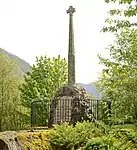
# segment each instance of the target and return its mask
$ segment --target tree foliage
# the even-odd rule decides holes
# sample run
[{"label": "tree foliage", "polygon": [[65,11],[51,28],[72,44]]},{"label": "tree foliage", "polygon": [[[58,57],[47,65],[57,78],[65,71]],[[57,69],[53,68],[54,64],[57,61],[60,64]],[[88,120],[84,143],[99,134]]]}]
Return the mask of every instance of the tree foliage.
[{"label": "tree foliage", "polygon": [[17,62],[12,59],[11,59],[6,55],[4,54],[2,49],[0,49],[0,131],[9,130],[14,130],[20,128],[20,124],[19,124],[21,117],[22,114],[23,113],[19,112],[20,100],[20,96],[18,86],[20,82],[21,79],[19,66],[18,66]]},{"label": "tree foliage", "polygon": [[137,97],[136,93],[137,89],[136,86],[137,82],[136,78],[137,72],[136,62],[137,58],[137,51],[136,47],[137,41],[136,35],[137,37],[137,32],[136,27],[137,25],[135,17],[137,13],[137,1],[133,0],[103,0],[107,3],[111,4],[115,7],[109,11],[109,17],[106,21],[106,25],[103,29],[103,32],[115,32],[114,36],[115,34],[116,39],[114,42],[114,44],[110,45],[108,49],[109,49],[110,57],[109,59],[103,57],[99,55],[100,63],[104,65],[106,69],[104,69],[101,75],[100,81],[98,83],[100,89],[104,95],[105,99],[111,99],[112,103],[112,105],[113,113],[116,114],[116,118],[121,116],[131,116],[135,119],[137,119]]},{"label": "tree foliage", "polygon": [[109,13],[110,17],[106,19],[106,25],[103,29],[103,32],[115,32],[119,31],[119,29],[127,28],[131,28],[131,27],[133,28],[137,26],[136,18],[135,18],[137,14],[137,1],[135,0],[103,0],[107,3],[118,4],[118,5],[119,6],[115,5],[114,4],[115,8],[110,10]]},{"label": "tree foliage", "polygon": [[100,89],[104,94],[105,98],[111,99],[113,112],[118,116],[130,115],[134,117],[133,118],[137,119],[137,46],[136,48],[137,42],[137,30],[133,29],[132,30],[128,29],[124,29],[119,35],[117,32],[115,43],[109,46],[110,54],[110,59],[102,58],[104,57],[99,56],[100,62],[102,64],[107,68],[103,70],[100,80],[98,83],[99,87],[100,85]]},{"label": "tree foliage", "polygon": [[[31,67],[31,71],[27,72],[27,75],[24,76],[24,80],[20,88],[21,92],[22,102],[25,107],[30,107],[30,104],[33,102],[38,101],[42,102],[40,104],[36,104],[37,108],[36,109],[39,107],[41,107],[38,113],[39,115],[38,120],[41,120],[43,116],[44,119],[45,117],[45,122],[48,117],[50,103],[55,94],[57,89],[67,83],[67,64],[65,59],[61,59],[59,55],[57,58],[49,58],[46,56],[44,57],[36,58],[36,64]],[[44,114],[41,113],[45,112],[44,113]]]}]

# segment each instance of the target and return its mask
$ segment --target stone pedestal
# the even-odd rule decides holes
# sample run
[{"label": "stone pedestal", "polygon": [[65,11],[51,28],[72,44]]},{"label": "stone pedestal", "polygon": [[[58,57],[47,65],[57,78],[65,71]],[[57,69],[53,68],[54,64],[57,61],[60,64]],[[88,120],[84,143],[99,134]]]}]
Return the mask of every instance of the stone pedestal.
[{"label": "stone pedestal", "polygon": [[75,124],[78,120],[80,122],[84,120],[89,120],[89,113],[92,113],[90,108],[91,108],[90,98],[89,98],[84,94],[86,94],[85,89],[79,86],[75,85],[70,85],[72,86],[65,86],[59,89],[56,96],[54,98],[51,104],[50,114],[49,127],[51,127],[55,124],[60,124],[66,122],[75,125]]}]

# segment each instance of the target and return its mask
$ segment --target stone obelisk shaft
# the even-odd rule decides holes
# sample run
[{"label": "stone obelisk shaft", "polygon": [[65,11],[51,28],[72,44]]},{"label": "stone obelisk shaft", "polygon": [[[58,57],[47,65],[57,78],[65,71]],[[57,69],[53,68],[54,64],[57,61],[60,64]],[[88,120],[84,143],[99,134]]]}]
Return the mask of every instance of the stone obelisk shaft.
[{"label": "stone obelisk shaft", "polygon": [[67,11],[68,14],[69,12],[69,39],[68,54],[68,84],[70,85],[74,85],[75,83],[75,57],[74,44],[74,40],[73,25],[73,14],[75,11],[75,7],[74,9],[71,5]]}]

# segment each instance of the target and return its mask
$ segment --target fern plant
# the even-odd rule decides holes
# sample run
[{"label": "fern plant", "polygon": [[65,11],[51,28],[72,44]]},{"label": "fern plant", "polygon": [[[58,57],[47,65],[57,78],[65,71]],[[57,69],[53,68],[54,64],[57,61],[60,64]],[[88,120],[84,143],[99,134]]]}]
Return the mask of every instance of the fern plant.
[{"label": "fern plant", "polygon": [[65,124],[67,123],[60,125],[56,125],[55,127],[55,131],[52,135],[50,139],[51,143],[57,147],[59,149],[66,149],[70,150],[77,149],[84,146],[89,138],[99,136],[103,135],[103,134],[102,130],[101,130],[95,126],[95,124],[89,122],[83,121],[85,122],[81,123],[78,122],[74,128],[72,125]]}]

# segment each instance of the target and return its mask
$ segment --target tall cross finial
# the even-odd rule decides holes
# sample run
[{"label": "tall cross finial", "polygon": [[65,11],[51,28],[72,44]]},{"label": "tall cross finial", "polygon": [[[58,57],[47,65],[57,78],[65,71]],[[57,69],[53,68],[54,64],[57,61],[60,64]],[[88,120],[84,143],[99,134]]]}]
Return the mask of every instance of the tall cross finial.
[{"label": "tall cross finial", "polygon": [[75,7],[74,9],[71,5],[67,11],[67,14],[68,12],[71,16],[75,11]]},{"label": "tall cross finial", "polygon": [[69,12],[69,40],[68,55],[68,84],[70,85],[74,85],[75,83],[75,57],[74,44],[74,40],[73,25],[73,14],[75,11],[75,7],[74,9],[71,5],[67,11],[68,14]]}]

